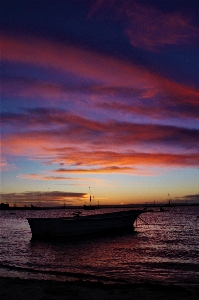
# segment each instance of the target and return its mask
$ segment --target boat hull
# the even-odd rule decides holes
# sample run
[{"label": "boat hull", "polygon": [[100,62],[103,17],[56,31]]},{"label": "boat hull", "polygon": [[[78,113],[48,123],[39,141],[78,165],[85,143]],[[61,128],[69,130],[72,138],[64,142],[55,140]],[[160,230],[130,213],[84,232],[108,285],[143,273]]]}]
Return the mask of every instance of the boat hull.
[{"label": "boat hull", "polygon": [[138,216],[142,213],[142,211],[134,210],[124,211],[113,213],[95,215],[85,216],[78,216],[70,218],[27,218],[31,229],[32,235],[32,239],[42,239],[63,238],[76,237],[88,235],[95,235],[106,233],[114,232],[118,232],[122,229],[130,228],[134,229],[133,225]]}]

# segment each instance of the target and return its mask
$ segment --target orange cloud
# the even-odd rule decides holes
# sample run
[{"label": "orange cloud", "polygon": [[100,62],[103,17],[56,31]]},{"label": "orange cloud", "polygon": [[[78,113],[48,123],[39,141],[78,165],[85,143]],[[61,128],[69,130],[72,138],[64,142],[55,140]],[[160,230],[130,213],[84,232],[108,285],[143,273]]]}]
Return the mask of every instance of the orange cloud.
[{"label": "orange cloud", "polygon": [[[71,129],[72,123],[70,125],[68,130],[42,131],[36,131],[6,136],[4,139],[4,147],[1,149],[8,154],[26,156],[33,160],[38,160],[44,163],[48,164],[64,166],[71,166],[67,171],[68,173],[95,172],[95,173],[126,172],[134,172],[137,167],[142,166],[165,166],[172,167],[177,166],[182,167],[199,166],[199,157],[197,153],[199,137],[199,130],[190,130],[182,128],[177,128],[169,126],[147,125],[111,123],[103,124],[95,122],[87,122],[84,124],[82,118],[80,125],[74,124],[74,130]],[[171,148],[173,150],[176,145],[176,154],[170,153]],[[143,151],[148,144],[147,153]],[[189,153],[186,149],[187,147],[191,149]],[[137,145],[137,150],[132,151],[132,146],[135,150]],[[84,166],[84,168],[78,168],[78,166]],[[113,144],[115,151],[112,151]]]},{"label": "orange cloud", "polygon": [[49,181],[54,180],[68,180],[66,181],[75,180],[81,180],[78,178],[67,177],[61,176],[50,176],[38,174],[20,174],[16,177],[20,178],[32,180],[45,180]]},{"label": "orange cloud", "polygon": [[8,163],[8,159],[4,158],[1,154],[0,163],[0,171],[8,171],[15,170],[17,169],[15,165],[13,164]]},{"label": "orange cloud", "polygon": [[[16,177],[18,178],[31,180],[54,181],[58,181],[62,180],[67,182],[67,186],[68,185],[68,181],[73,181],[76,183],[72,184],[72,183],[69,185],[81,185],[85,186],[85,181],[94,184],[102,184],[102,180],[93,178],[85,178],[71,177],[59,176],[55,176],[54,173],[58,171],[54,171],[45,172],[45,174],[32,174],[20,174]],[[77,183],[78,181],[83,183]]]},{"label": "orange cloud", "polygon": [[[130,153],[123,153],[107,151],[90,152],[74,151],[71,150],[64,154],[70,158],[70,162],[67,158],[57,157],[56,162],[50,162],[54,164],[56,168],[45,172],[45,174],[21,174],[16,177],[31,180],[53,180],[64,181],[70,185],[81,185],[85,186],[85,182],[89,182],[93,184],[102,185],[106,184],[101,179],[89,178],[66,177],[66,175],[71,174],[83,175],[92,174],[96,175],[103,174],[124,174],[140,176],[156,176],[160,174],[160,168],[157,172],[157,168],[165,167],[170,168],[195,167],[199,166],[199,153],[185,154],[141,153],[136,152]],[[61,161],[62,167],[57,169],[57,164]],[[81,157],[81,161],[78,161],[78,157]],[[68,183],[68,182],[75,182],[73,183]]]},{"label": "orange cloud", "polygon": [[[70,159],[64,158],[63,157],[57,158],[57,162],[62,159],[62,165],[65,166],[70,164],[70,169],[63,167],[55,171],[61,174],[64,173],[103,173],[135,173],[146,172],[138,168],[143,167],[184,167],[199,166],[199,157],[198,153],[185,154],[155,153],[150,153],[128,152],[127,153],[108,151],[104,151],[82,152],[81,150],[76,152],[70,150],[66,155],[66,157],[70,157]],[[80,168],[80,166],[84,166],[84,168]]]}]

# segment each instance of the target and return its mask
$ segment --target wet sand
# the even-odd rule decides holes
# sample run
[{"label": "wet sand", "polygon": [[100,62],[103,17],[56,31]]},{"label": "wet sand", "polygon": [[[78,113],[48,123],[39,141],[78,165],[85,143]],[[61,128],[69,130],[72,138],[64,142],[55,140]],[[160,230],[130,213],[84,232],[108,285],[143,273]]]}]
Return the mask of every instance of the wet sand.
[{"label": "wet sand", "polygon": [[80,281],[69,281],[63,282],[43,280],[38,280],[0,277],[0,300],[61,300],[65,299],[100,300],[131,300],[135,299],[144,300],[155,300],[159,299],[164,300],[184,300],[188,299],[193,300],[199,299],[199,288],[188,289],[188,288],[171,285],[166,285],[146,283],[140,284],[105,284],[101,282]]}]

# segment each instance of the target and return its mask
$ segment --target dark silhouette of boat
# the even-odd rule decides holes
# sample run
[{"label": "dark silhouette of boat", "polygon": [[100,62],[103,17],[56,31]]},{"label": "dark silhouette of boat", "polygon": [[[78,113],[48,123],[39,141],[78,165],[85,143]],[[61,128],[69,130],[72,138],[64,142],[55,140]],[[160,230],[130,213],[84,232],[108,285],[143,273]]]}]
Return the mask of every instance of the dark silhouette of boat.
[{"label": "dark silhouette of boat", "polygon": [[134,229],[133,225],[135,221],[144,210],[125,210],[117,212],[83,216],[79,214],[82,212],[75,213],[73,217],[53,218],[27,218],[31,229],[33,239],[41,239],[64,238],[91,235],[97,236],[99,234],[103,233],[116,232],[120,230],[129,228]]}]

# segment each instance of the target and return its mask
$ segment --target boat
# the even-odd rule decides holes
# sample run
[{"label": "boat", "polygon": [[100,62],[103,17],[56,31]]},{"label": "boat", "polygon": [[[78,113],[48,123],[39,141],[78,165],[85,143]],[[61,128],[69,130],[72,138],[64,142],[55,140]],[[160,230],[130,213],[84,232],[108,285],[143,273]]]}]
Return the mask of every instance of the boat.
[{"label": "boat", "polygon": [[165,209],[161,206],[159,211],[161,212],[170,211],[166,209]]},{"label": "boat", "polygon": [[124,210],[116,212],[100,214],[88,215],[81,215],[81,212],[76,212],[73,216],[69,217],[55,218],[27,218],[32,234],[32,239],[44,239],[63,238],[78,237],[88,235],[92,235],[96,236],[102,234],[106,234],[112,232],[119,233],[121,229],[125,229],[129,228],[134,229],[133,225],[135,221],[144,210]]}]

